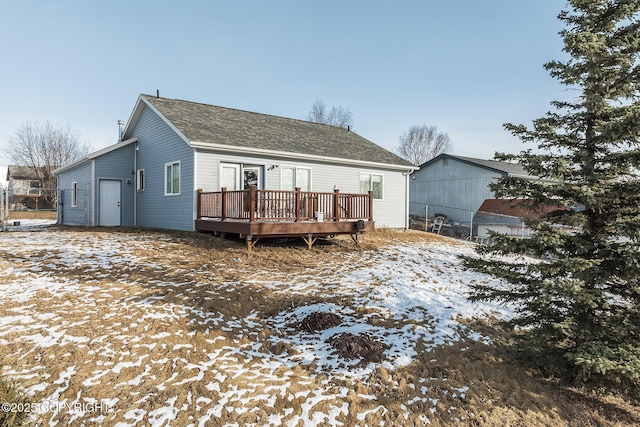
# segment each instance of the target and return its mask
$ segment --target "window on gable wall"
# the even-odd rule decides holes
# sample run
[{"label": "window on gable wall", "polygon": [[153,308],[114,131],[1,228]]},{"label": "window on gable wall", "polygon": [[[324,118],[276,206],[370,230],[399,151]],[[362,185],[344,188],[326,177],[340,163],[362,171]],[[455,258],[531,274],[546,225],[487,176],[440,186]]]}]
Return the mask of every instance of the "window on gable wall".
[{"label": "window on gable wall", "polygon": [[137,171],[136,183],[137,185],[137,191],[144,191],[145,187],[144,175],[144,171],[145,170],[141,169]]},{"label": "window on gable wall", "polygon": [[373,192],[373,199],[383,199],[383,176],[379,174],[364,174],[364,173],[360,175],[360,192],[363,193]]},{"label": "window on gable wall", "polygon": [[180,195],[180,162],[174,162],[165,164],[165,195]]}]

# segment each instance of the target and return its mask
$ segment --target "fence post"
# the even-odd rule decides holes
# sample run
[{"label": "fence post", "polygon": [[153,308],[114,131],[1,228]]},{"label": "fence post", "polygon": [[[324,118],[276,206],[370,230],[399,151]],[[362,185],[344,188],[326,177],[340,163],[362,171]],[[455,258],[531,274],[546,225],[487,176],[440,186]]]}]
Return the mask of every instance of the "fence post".
[{"label": "fence post", "polygon": [[296,191],[295,198],[295,213],[296,217],[295,221],[300,223],[301,215],[301,188],[299,187],[295,187],[295,193]]},{"label": "fence post", "polygon": [[249,192],[249,200],[250,218],[250,222],[254,222],[255,220],[256,208],[256,185],[250,185]]},{"label": "fence post", "polygon": [[429,206],[427,203],[425,206],[425,230],[423,231],[428,231],[428,230]]},{"label": "fence post", "polygon": [[373,197],[373,191],[371,190],[370,189],[368,193],[369,195],[369,221],[372,222],[373,222],[373,202],[374,198]]},{"label": "fence post", "polygon": [[473,241],[473,218],[475,214],[475,211],[470,211],[470,224],[469,228],[470,232],[469,237],[469,241]]},{"label": "fence post", "polygon": [[203,190],[202,189],[198,189],[197,192],[197,219],[200,219],[202,216],[202,194]]},{"label": "fence post", "polygon": [[333,203],[334,221],[339,221],[339,189],[334,189]]},{"label": "fence post", "polygon": [[226,196],[227,188],[222,186],[221,191],[221,221],[223,221],[226,219],[226,215],[227,195]]}]

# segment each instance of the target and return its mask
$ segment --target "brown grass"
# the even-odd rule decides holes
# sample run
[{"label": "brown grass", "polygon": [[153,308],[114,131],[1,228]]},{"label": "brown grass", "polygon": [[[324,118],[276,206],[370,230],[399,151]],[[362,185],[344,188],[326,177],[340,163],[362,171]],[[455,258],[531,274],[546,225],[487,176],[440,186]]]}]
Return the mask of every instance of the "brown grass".
[{"label": "brown grass", "polygon": [[[422,232],[383,230],[363,235],[357,247],[348,237],[333,238],[330,245],[318,245],[309,250],[297,241],[285,242],[264,241],[252,252],[247,252],[243,241],[200,234],[127,229],[70,229],[62,226],[57,230],[70,240],[85,241],[116,233],[121,241],[136,245],[135,254],[140,260],[134,264],[88,271],[87,266],[58,263],[56,254],[36,248],[29,254],[33,259],[47,257],[48,262],[41,274],[73,278],[83,285],[78,291],[56,294],[40,290],[34,312],[55,314],[51,324],[63,326],[68,335],[90,338],[87,344],[68,343],[49,347],[28,347],[20,330],[2,335],[8,344],[0,346],[5,365],[28,371],[44,364],[49,382],[64,378],[67,366],[75,366],[75,372],[61,398],[73,399],[80,394],[96,398],[118,396],[120,408],[135,407],[149,411],[164,405],[176,392],[165,386],[173,372],[177,375],[172,382],[186,381],[174,407],[190,406],[188,395],[215,399],[238,388],[254,390],[257,397],[271,388],[288,384],[286,396],[277,395],[271,406],[259,401],[245,403],[255,410],[238,415],[225,409],[217,419],[219,423],[265,423],[269,416],[289,410],[301,414],[308,391],[327,386],[327,376],[315,375],[314,366],[283,367],[273,372],[262,368],[263,377],[247,375],[228,376],[218,392],[207,388],[217,372],[230,372],[234,365],[259,366],[260,360],[241,361],[230,349],[259,344],[275,355],[291,354],[296,351],[284,341],[274,342],[269,339],[283,333],[260,327],[243,331],[230,325],[201,324],[198,312],[217,313],[224,319],[242,319],[255,312],[258,320],[290,308],[320,302],[349,305],[350,296],[331,293],[330,280],[346,258],[394,244],[408,245],[426,241],[440,241],[459,246],[457,241]],[[640,424],[640,407],[617,396],[593,394],[544,377],[540,373],[520,363],[508,348],[512,332],[503,330],[491,319],[460,319],[465,326],[493,338],[492,345],[468,339],[434,349],[417,341],[415,362],[395,371],[380,367],[368,381],[336,380],[331,384],[337,396],[347,390],[346,397],[337,399],[348,403],[348,412],[341,420],[346,425],[424,425],[425,415],[433,427],[455,424],[474,426],[628,426]],[[302,280],[319,279],[328,286],[315,294],[277,292],[254,284],[261,281]],[[202,414],[182,410],[171,425],[187,425]],[[124,301],[153,303],[154,313],[163,312],[168,318],[149,317],[143,305],[120,304]],[[0,316],[15,313],[25,304],[4,300]],[[16,261],[8,249],[0,255],[0,270]],[[200,373],[196,367],[205,361],[211,364],[200,381],[187,381]],[[22,380],[22,387],[29,387],[43,380],[40,376]],[[326,411],[337,401],[319,402],[313,410]],[[140,364],[115,372],[110,369],[126,361]],[[175,315],[186,303],[192,311],[188,316]],[[71,421],[70,415],[62,414],[56,419],[62,426]],[[106,426],[123,418],[107,418]],[[363,421],[357,416],[369,410]]]},{"label": "brown grass", "polygon": [[57,216],[56,211],[40,211],[21,210],[17,211],[9,211],[8,218],[9,220],[32,219],[40,219],[55,220]]}]

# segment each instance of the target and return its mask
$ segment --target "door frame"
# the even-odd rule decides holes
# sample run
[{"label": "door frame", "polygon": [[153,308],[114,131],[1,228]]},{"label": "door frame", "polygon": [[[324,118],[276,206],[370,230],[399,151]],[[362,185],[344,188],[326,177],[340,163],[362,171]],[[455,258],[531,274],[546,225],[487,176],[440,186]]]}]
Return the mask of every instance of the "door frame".
[{"label": "door frame", "polygon": [[[98,226],[122,226],[122,179],[99,178],[98,183],[98,207],[97,211],[98,221]],[[102,195],[101,190],[103,182],[110,182],[118,184],[118,192],[119,214],[117,220],[117,224],[113,224],[105,225],[102,224]]]}]

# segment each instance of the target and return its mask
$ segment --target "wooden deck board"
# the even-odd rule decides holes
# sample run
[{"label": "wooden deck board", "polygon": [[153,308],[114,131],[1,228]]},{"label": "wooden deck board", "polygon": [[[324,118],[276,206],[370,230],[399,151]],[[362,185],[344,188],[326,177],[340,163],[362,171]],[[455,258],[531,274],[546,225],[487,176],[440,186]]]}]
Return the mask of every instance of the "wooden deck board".
[{"label": "wooden deck board", "polygon": [[254,221],[255,222],[227,220],[223,221],[212,219],[199,219],[195,221],[195,227],[197,231],[237,234],[241,236],[267,237],[302,236],[310,234],[315,235],[354,234],[369,231],[373,231],[375,227],[375,223],[370,221],[362,221],[364,229],[358,230],[356,226],[357,221],[329,221],[325,222],[309,221],[296,222]]},{"label": "wooden deck board", "polygon": [[[224,188],[217,192],[206,192],[198,191],[198,206],[195,227],[196,231],[230,234],[237,234],[242,238],[246,238],[248,251],[252,248],[259,239],[271,237],[301,237],[310,248],[319,236],[350,234],[357,244],[357,238],[361,233],[375,230],[373,218],[373,195],[371,191],[366,194],[344,194],[335,189],[333,193],[303,192],[298,187],[294,191],[272,190],[258,190],[254,185],[246,190],[228,191]],[[326,218],[318,222],[317,218]],[[315,214],[320,211],[323,215]]]}]

